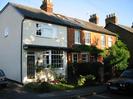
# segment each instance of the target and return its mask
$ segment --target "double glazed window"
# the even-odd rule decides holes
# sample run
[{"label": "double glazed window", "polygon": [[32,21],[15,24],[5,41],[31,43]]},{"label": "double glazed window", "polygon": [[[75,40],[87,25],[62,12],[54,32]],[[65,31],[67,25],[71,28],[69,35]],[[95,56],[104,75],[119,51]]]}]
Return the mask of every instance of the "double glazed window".
[{"label": "double glazed window", "polygon": [[48,51],[44,51],[43,58],[43,63],[45,67],[49,67],[50,66],[54,68],[62,68],[63,66],[63,51],[53,50],[52,51],[50,50]]},{"label": "double glazed window", "polygon": [[105,34],[101,34],[101,48],[105,48],[106,43],[106,39]]},{"label": "double glazed window", "polygon": [[63,67],[63,51],[61,51],[53,50],[51,54],[51,65],[55,68],[59,68]]},{"label": "double glazed window", "polygon": [[42,35],[41,26],[40,24],[36,24],[36,35],[41,36]]},{"label": "double glazed window", "polygon": [[88,53],[82,53],[82,62],[88,62]]},{"label": "double glazed window", "polygon": [[75,30],[75,44],[80,44],[80,31],[79,30]]},{"label": "double glazed window", "polygon": [[49,24],[46,25],[40,24],[37,23],[36,26],[36,35],[41,37],[52,38],[57,38],[57,33],[56,28],[55,28]]},{"label": "double glazed window", "polygon": [[110,35],[108,38],[108,47],[111,47],[113,42],[112,37]]},{"label": "double glazed window", "polygon": [[73,63],[77,63],[78,61],[78,54],[77,53],[73,53],[72,56],[72,61]]},{"label": "double glazed window", "polygon": [[90,32],[85,32],[85,44],[90,45],[91,43],[91,36]]}]

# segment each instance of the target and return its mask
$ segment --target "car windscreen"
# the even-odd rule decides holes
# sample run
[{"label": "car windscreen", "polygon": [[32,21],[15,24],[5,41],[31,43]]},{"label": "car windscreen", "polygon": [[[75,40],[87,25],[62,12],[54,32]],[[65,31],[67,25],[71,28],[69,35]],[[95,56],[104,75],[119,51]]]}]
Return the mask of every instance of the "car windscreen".
[{"label": "car windscreen", "polygon": [[0,71],[0,76],[5,76],[4,72],[1,70]]},{"label": "car windscreen", "polygon": [[127,70],[123,72],[120,77],[129,78],[133,78],[133,70]]}]

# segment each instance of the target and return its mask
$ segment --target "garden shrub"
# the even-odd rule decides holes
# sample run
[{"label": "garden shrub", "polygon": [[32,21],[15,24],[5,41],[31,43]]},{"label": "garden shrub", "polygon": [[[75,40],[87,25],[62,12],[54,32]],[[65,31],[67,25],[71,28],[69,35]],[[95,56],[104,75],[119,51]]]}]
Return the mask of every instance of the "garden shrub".
[{"label": "garden shrub", "polygon": [[85,76],[80,75],[80,76],[78,80],[78,86],[83,86],[85,84],[86,78]]},{"label": "garden shrub", "polygon": [[50,89],[51,85],[49,83],[45,82],[32,82],[27,84],[23,87],[26,89],[34,92],[50,92]]},{"label": "garden shrub", "polygon": [[39,85],[37,89],[37,92],[50,92],[52,90],[50,89],[51,85],[50,84],[46,82],[41,82],[43,83],[39,83]]},{"label": "garden shrub", "polygon": [[85,76],[90,74],[90,70],[91,64],[89,63],[72,63],[74,64],[69,64],[68,67],[68,82],[75,83],[76,83],[78,79],[80,76],[81,75]]},{"label": "garden shrub", "polygon": [[78,80],[78,86],[84,86],[91,85],[95,82],[94,81],[96,78],[94,75],[90,74],[85,76],[80,75],[80,76]]}]

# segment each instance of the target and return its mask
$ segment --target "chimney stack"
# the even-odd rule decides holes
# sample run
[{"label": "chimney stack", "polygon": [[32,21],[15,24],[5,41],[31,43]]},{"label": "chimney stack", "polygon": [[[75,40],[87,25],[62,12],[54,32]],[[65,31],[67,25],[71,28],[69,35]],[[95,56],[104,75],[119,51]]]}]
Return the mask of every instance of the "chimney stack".
[{"label": "chimney stack", "polygon": [[89,22],[91,22],[97,24],[98,24],[99,20],[99,17],[95,14],[91,15],[90,14]]},{"label": "chimney stack", "polygon": [[117,18],[115,15],[115,13],[114,13],[107,15],[105,21],[105,23],[106,25],[111,22],[112,23],[117,24],[118,19]]},{"label": "chimney stack", "polygon": [[42,3],[42,5],[40,7],[41,9],[47,12],[52,13],[53,11],[53,5],[52,0],[43,0]]}]

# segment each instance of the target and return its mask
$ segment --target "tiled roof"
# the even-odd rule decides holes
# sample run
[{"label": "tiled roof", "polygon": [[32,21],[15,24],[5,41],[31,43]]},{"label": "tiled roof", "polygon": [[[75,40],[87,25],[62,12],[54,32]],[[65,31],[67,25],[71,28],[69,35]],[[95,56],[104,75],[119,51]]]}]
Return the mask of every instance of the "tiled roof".
[{"label": "tiled roof", "polygon": [[127,26],[121,25],[117,25],[120,27],[132,33],[133,33],[133,28]]},{"label": "tiled roof", "polygon": [[10,3],[8,4],[10,4],[23,16],[27,18],[29,18],[42,21],[49,22],[56,24],[62,25],[65,26],[63,25],[68,26],[70,26],[75,28],[79,28],[81,27],[77,24],[75,24],[71,22],[63,20],[55,15],[56,14],[49,13],[42,10],[26,6],[18,4]]},{"label": "tiled roof", "polygon": [[26,18],[28,18],[41,21],[49,22],[51,23],[65,26],[72,27],[79,29],[83,29],[92,31],[97,32],[109,34],[113,35],[117,35],[116,34],[111,32],[104,28],[93,23],[78,19],[69,17],[62,15],[53,13],[49,13],[44,11],[43,10],[30,7],[18,4],[10,3],[9,4],[11,5],[23,16]]}]

